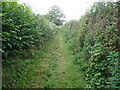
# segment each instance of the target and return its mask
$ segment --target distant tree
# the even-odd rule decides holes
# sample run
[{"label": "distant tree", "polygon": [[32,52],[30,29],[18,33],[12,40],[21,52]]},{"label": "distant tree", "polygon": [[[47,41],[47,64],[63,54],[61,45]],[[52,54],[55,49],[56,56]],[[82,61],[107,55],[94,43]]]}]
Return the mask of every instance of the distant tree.
[{"label": "distant tree", "polygon": [[47,18],[52,22],[58,26],[63,25],[63,23],[65,20],[65,14],[64,16],[63,11],[61,11],[59,7],[57,5],[53,5],[55,6],[50,7],[50,10],[47,15]]}]

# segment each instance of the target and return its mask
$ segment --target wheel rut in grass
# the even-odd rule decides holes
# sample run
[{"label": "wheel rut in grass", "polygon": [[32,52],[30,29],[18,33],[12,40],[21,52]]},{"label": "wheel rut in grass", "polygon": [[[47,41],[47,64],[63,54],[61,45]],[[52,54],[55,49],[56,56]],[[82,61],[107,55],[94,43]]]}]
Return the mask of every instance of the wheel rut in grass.
[{"label": "wheel rut in grass", "polygon": [[39,74],[41,75],[36,78],[37,82],[33,84],[33,87],[48,88],[82,88],[84,87],[84,83],[83,74],[77,70],[79,69],[74,65],[73,60],[74,62],[74,59],[71,53],[68,49],[68,46],[65,44],[64,37],[61,33],[62,32],[58,32],[58,33],[55,38],[49,46],[48,50],[46,51],[48,51],[43,59],[42,58],[41,66],[40,70],[36,70],[39,72],[42,72]]}]

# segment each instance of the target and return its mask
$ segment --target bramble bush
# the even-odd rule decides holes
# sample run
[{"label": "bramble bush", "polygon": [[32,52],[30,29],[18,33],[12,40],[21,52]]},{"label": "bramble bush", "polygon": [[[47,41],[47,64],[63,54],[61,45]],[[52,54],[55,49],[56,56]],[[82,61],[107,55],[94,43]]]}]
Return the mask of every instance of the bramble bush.
[{"label": "bramble bush", "polygon": [[120,58],[120,52],[119,54],[120,46],[120,37],[118,25],[118,20],[117,20],[119,16],[118,13],[118,7],[120,3],[106,2],[98,2],[93,5],[89,11],[87,11],[85,15],[78,21],[71,21],[65,24],[62,28],[63,31],[66,37],[66,43],[69,43],[70,46],[69,46],[72,51],[73,49],[74,58],[75,56],[75,60],[74,62],[80,66],[82,70],[84,70],[86,76],[86,80],[87,80],[89,84],[87,87],[92,88],[120,88],[120,74],[119,76],[120,70],[120,62],[119,64]]}]

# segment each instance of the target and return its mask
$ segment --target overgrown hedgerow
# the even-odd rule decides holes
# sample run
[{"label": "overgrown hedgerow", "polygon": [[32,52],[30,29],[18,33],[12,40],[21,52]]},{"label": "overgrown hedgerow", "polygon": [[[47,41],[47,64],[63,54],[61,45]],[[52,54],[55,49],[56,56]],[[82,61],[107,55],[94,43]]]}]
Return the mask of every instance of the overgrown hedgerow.
[{"label": "overgrown hedgerow", "polygon": [[97,2],[99,3],[95,3],[87,13],[78,21],[71,21],[65,24],[62,28],[62,29],[66,36],[66,42],[70,44],[70,49],[72,49],[75,57],[75,61],[74,62],[81,66],[81,67],[84,71],[86,75],[86,79],[89,83],[88,87],[97,88],[120,88],[120,79],[119,75],[120,71],[120,62],[119,64],[120,56],[120,52],[119,54],[120,49],[120,45],[119,40],[120,42],[120,37],[118,25],[118,16],[119,18],[118,11],[118,7],[120,3],[106,2]]},{"label": "overgrown hedgerow", "polygon": [[1,13],[2,19],[2,33],[3,35],[2,40],[3,58],[4,59],[6,59],[14,56],[15,55],[24,55],[24,50],[29,50],[30,52],[31,48],[33,51],[35,48],[39,48],[43,46],[45,42],[51,39],[53,35],[53,33],[56,29],[56,26],[50,22],[43,16],[39,15],[40,14],[35,15],[32,11],[31,7],[24,4],[19,4],[16,2],[2,2],[2,15]]}]

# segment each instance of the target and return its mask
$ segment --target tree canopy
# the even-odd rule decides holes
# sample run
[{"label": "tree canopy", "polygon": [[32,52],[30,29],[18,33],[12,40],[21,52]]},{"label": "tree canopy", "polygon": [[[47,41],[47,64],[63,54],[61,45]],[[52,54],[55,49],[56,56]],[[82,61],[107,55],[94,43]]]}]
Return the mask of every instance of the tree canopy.
[{"label": "tree canopy", "polygon": [[60,10],[59,6],[55,5],[51,7],[50,7],[49,11],[47,15],[47,18],[52,22],[58,26],[62,25],[65,20],[65,14],[64,16],[63,11]]}]

